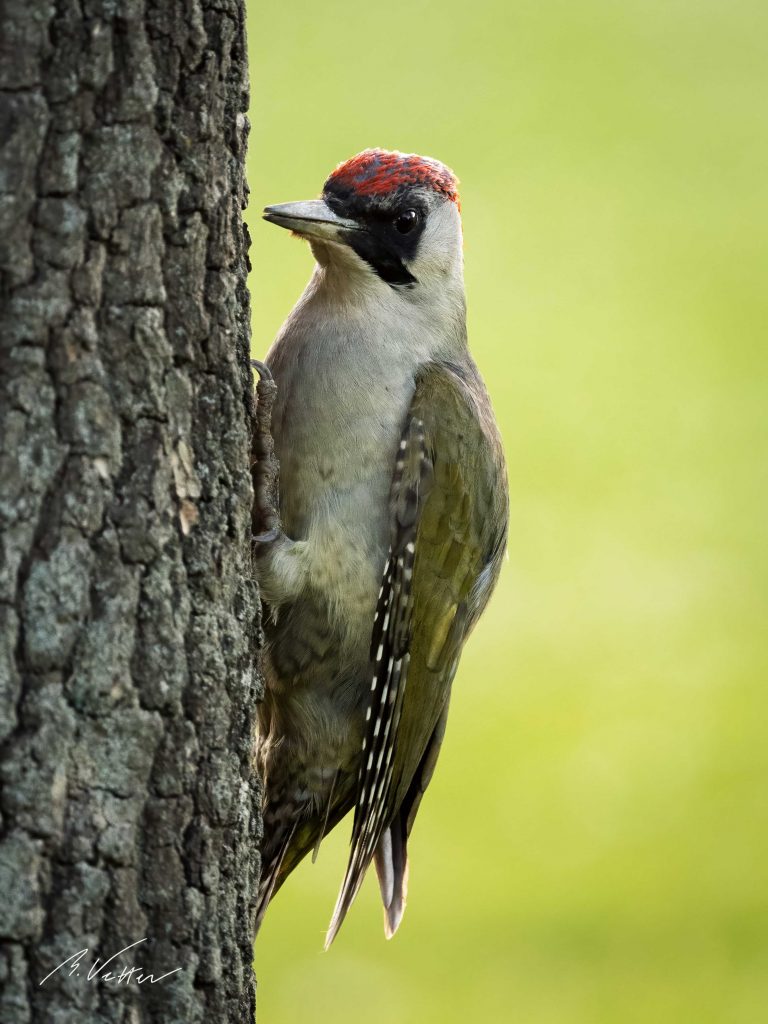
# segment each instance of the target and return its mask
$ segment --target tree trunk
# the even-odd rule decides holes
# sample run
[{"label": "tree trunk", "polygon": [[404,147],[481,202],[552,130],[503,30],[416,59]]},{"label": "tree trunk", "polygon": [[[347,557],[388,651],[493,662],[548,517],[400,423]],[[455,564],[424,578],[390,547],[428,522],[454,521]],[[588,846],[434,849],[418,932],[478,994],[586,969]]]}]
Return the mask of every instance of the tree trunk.
[{"label": "tree trunk", "polygon": [[[2,762],[0,865],[0,1021],[17,1023],[253,1021],[252,914],[258,882],[259,792],[251,757],[255,706],[261,690],[254,660],[258,626],[258,595],[251,571],[249,442],[252,401],[248,353],[247,242],[243,224],[247,83],[243,0],[0,0],[0,735]],[[146,938],[96,974],[91,966]],[[86,954],[49,975],[57,965],[85,949]]]}]

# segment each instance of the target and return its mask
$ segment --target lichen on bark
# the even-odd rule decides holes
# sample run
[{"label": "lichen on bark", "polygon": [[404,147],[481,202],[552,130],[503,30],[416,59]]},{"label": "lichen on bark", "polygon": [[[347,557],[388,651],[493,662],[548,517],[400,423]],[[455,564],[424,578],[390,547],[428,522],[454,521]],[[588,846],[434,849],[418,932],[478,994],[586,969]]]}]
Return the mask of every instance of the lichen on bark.
[{"label": "lichen on bark", "polygon": [[[245,1022],[253,1019],[252,916],[259,870],[260,796],[251,757],[255,706],[262,688],[257,666],[258,596],[250,559],[251,488],[249,454],[252,389],[248,360],[247,238],[244,227],[247,73],[243,0],[3,0],[0,11],[0,585],[0,1022]],[[148,939],[120,963],[141,964],[156,975],[182,967],[162,983],[113,985],[85,978],[89,965],[142,938]],[[62,970],[38,984],[58,963],[88,947],[79,977]]]}]

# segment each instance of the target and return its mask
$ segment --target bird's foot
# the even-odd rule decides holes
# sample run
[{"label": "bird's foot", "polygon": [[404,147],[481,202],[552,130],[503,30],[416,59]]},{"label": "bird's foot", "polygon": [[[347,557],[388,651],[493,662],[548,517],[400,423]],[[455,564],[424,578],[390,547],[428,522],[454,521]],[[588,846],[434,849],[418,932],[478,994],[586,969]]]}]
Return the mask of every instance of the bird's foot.
[{"label": "bird's foot", "polygon": [[253,427],[251,454],[251,469],[254,492],[254,501],[252,517],[252,541],[260,545],[273,543],[284,536],[280,523],[279,510],[279,462],[276,456],[271,427],[273,405],[277,394],[277,386],[270,370],[263,362],[251,359],[251,366],[257,371],[259,378],[256,388],[257,404]]},{"label": "bird's foot", "polygon": [[279,462],[276,456],[271,427],[272,411],[277,391],[277,386],[268,367],[256,360],[250,360],[259,375],[256,390],[257,403],[253,426],[251,464],[254,498],[252,517],[252,534],[254,565],[263,600],[275,607],[297,595],[305,585],[308,572],[308,553],[306,541],[294,541],[286,535],[282,528],[279,512]]}]

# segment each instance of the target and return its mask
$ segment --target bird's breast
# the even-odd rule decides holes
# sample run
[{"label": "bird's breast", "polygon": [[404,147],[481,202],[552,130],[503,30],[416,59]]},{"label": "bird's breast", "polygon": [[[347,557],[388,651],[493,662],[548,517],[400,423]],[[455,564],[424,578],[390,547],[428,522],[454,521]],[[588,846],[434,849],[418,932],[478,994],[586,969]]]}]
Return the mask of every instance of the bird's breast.
[{"label": "bird's breast", "polygon": [[280,463],[280,507],[283,527],[290,538],[307,542],[311,552],[311,589],[332,633],[337,631],[350,656],[358,649],[361,661],[366,663],[375,606],[389,543],[389,493],[400,434],[414,387],[412,367],[393,360],[364,333],[285,331],[267,357],[279,389],[272,421],[276,450]]},{"label": "bird's breast", "polygon": [[320,344],[314,339],[284,337],[269,355],[279,390],[272,427],[281,468],[281,511],[285,530],[295,539],[319,539],[321,533],[330,543],[336,534],[378,551],[386,537],[389,490],[400,433],[413,390],[413,371],[409,366],[394,369],[381,352],[371,351],[372,346],[354,334],[350,338],[336,337],[333,344]]}]

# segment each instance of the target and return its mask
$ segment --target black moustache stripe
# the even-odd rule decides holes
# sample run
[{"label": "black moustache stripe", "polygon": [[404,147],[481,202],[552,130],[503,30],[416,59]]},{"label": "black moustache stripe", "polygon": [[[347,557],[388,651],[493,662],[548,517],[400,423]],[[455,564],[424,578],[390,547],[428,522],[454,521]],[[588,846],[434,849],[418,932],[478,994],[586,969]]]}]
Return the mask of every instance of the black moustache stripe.
[{"label": "black moustache stripe", "polygon": [[352,231],[343,233],[342,238],[384,281],[392,286],[416,284],[417,280],[409,271],[397,254],[383,241],[367,231]]}]

